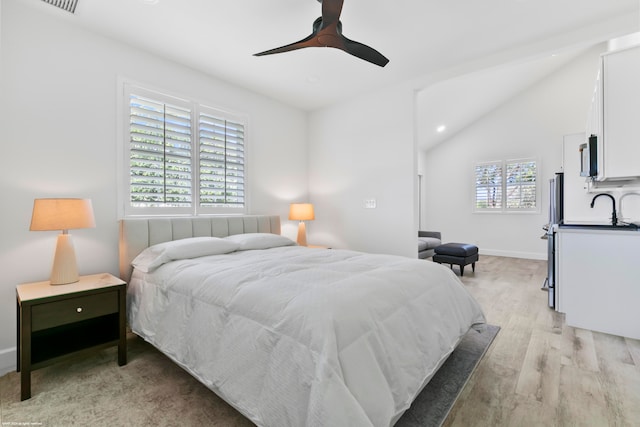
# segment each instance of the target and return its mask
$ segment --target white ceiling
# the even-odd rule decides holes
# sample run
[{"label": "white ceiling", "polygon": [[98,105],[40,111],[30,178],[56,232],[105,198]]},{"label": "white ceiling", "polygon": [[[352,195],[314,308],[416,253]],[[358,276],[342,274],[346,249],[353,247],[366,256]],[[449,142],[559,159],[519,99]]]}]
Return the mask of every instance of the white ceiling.
[{"label": "white ceiling", "polygon": [[[510,63],[465,74],[432,85],[418,92],[416,102],[418,114],[417,131],[421,150],[427,150],[451,137],[466,127],[553,72],[576,57],[583,50],[577,49],[561,54],[548,55],[543,58]],[[438,132],[439,126],[445,126],[444,131]]]},{"label": "white ceiling", "polygon": [[[390,59],[390,64],[382,68],[332,48],[311,48],[261,57],[252,54],[299,40],[310,34],[313,21],[321,14],[321,4],[313,0],[79,0],[74,15],[37,0],[24,0],[40,10],[91,30],[176,61],[211,75],[305,110],[314,110],[377,88],[427,76],[446,75],[446,70],[491,68],[492,72],[475,72],[467,77],[429,87],[431,104],[443,106],[452,91],[492,85],[497,99],[515,91],[519,85],[527,85],[568,58],[550,61],[549,54],[557,50],[581,49],[607,39],[638,30],[640,26],[640,0],[395,0],[391,1],[345,0],[341,18],[345,36],[373,47]],[[457,112],[471,121],[480,111],[461,111]],[[494,66],[515,60],[519,63],[502,68]],[[491,102],[489,93],[483,95],[485,106]],[[535,61],[522,58],[543,59]]]}]

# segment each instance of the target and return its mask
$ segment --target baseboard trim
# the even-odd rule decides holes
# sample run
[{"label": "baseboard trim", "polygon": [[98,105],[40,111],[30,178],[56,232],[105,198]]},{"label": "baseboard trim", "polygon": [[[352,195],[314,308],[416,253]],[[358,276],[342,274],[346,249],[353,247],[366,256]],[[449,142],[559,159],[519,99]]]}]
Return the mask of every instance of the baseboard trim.
[{"label": "baseboard trim", "polygon": [[547,260],[547,253],[522,252],[514,251],[506,251],[502,250],[486,249],[480,248],[479,253],[481,255],[498,256],[515,258],[519,258],[537,260]]},{"label": "baseboard trim", "polygon": [[0,376],[5,374],[9,372],[15,371],[17,367],[16,365],[17,355],[17,347],[9,348],[8,349],[0,350]]}]

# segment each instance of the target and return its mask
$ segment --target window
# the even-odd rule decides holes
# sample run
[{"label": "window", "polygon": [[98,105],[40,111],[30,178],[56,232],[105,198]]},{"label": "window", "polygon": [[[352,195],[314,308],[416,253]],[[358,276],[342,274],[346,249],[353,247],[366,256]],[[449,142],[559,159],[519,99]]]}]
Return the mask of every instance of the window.
[{"label": "window", "polygon": [[536,184],[537,178],[536,162],[532,160],[514,161],[506,162],[506,172],[505,179],[506,191],[505,195],[507,210],[515,209],[520,210],[535,210],[537,205],[537,199],[536,195],[537,191]]},{"label": "window", "polygon": [[501,210],[503,205],[502,202],[502,162],[497,163],[489,163],[476,165],[475,175],[476,177],[476,209],[487,210]]},{"label": "window", "polygon": [[139,215],[191,215],[225,213],[245,213],[245,147],[245,119],[198,103],[161,94],[130,85],[125,85],[126,119],[123,156],[125,165],[122,172],[127,175],[124,208],[124,216]]},{"label": "window", "polygon": [[538,212],[537,161],[530,159],[478,163],[475,167],[475,212]]}]

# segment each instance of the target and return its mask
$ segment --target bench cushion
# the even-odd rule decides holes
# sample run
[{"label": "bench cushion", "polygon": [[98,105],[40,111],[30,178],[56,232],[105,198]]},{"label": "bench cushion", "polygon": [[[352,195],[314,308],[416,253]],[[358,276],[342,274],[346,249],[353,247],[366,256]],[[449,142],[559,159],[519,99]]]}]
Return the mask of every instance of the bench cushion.
[{"label": "bench cushion", "polygon": [[459,257],[469,257],[478,253],[478,247],[474,245],[470,244],[458,243],[446,243],[435,248],[435,252],[436,254],[452,256]]}]

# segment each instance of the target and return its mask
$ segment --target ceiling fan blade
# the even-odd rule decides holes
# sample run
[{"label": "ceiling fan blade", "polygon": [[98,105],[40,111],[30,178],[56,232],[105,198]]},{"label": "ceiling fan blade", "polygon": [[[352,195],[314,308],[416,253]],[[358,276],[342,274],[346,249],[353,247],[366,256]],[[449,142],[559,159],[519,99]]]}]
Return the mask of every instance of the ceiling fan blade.
[{"label": "ceiling fan blade", "polygon": [[343,5],[343,0],[321,0],[322,6],[322,29],[333,24],[337,24],[340,18],[341,12]]},{"label": "ceiling fan blade", "polygon": [[386,66],[389,61],[386,57],[376,50],[368,46],[358,42],[354,41],[342,36],[343,42],[343,50],[348,53],[359,58],[379,66],[382,67]]},{"label": "ceiling fan blade", "polygon": [[254,56],[261,56],[280,53],[286,52],[303,48],[310,47],[314,47],[319,46],[315,38],[315,33],[301,40],[284,46],[283,46],[254,54]]}]

